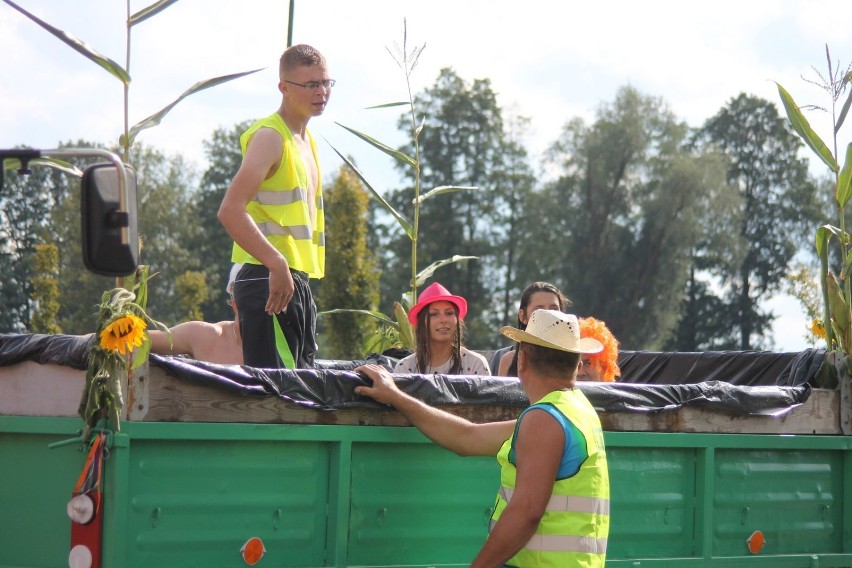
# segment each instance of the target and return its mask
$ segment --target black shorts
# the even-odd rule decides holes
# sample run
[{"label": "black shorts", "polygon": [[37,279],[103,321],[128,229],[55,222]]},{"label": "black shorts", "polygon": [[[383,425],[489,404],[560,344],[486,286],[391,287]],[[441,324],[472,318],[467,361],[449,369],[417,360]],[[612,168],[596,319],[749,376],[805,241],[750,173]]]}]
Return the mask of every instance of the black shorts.
[{"label": "black shorts", "polygon": [[269,270],[263,265],[256,265],[246,263],[237,275],[234,286],[234,298],[237,308],[243,347],[244,365],[263,368],[288,368],[306,369],[313,368],[316,351],[316,308],[310,288],[307,273],[291,270],[295,287],[294,294],[285,311],[274,316],[266,313],[265,308],[269,293]]}]

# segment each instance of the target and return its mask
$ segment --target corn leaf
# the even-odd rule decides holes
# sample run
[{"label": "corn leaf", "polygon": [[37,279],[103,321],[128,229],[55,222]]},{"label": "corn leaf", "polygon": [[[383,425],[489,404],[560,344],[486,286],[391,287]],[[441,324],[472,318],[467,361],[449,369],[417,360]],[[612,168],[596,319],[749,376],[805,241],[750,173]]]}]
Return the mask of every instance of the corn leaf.
[{"label": "corn leaf", "polygon": [[[836,124],[834,130],[836,135],[843,124],[852,103],[852,90],[850,90],[849,94],[842,108]],[[852,82],[852,72],[851,70],[846,79],[847,83]]]},{"label": "corn leaf", "polygon": [[342,308],[338,309],[335,309],[318,312],[317,315],[322,316],[344,313],[364,315],[372,317],[378,320],[384,324],[392,327],[396,329],[398,326],[394,321],[384,314],[380,312],[360,309],[349,309]]},{"label": "corn leaf", "polygon": [[416,304],[416,298],[411,289],[407,289],[404,293],[401,294],[401,298],[403,307],[407,309]]},{"label": "corn leaf", "polygon": [[840,279],[844,281],[849,277],[850,271],[852,268],[852,255],[847,255],[846,260],[841,269],[840,275]]},{"label": "corn leaf", "polygon": [[830,225],[824,225],[817,230],[816,235],[816,245],[817,255],[821,258],[828,258],[828,241],[831,240],[831,236],[833,232],[831,229],[835,228]]},{"label": "corn leaf", "polygon": [[111,74],[120,80],[126,85],[131,82],[131,78],[121,65],[110,59],[102,55],[82,41],[51,25],[20,7],[10,0],[1,0],[27,17],[78,52],[105,69]]},{"label": "corn leaf", "polygon": [[140,131],[158,125],[163,118],[180,102],[187,97],[198,92],[241,77],[258,72],[264,68],[260,68],[254,70],[213,78],[198,82],[185,91],[174,101],[156,113],[150,116],[133,126],[129,131],[127,140],[122,139],[122,145],[130,146]]},{"label": "corn leaf", "polygon": [[129,22],[130,26],[132,26],[140,23],[162,11],[178,1],[179,0],[160,0],[146,7],[132,15],[131,16]]},{"label": "corn leaf", "polygon": [[415,235],[413,226],[385,200],[383,196],[377,192],[361,173],[353,163],[336,149],[333,145],[326,140],[329,145],[337,154],[361,180],[373,195],[397,221],[409,237],[411,239],[415,239]]},{"label": "corn leaf", "polygon": [[480,187],[472,186],[439,186],[420,196],[416,199],[411,200],[413,204],[416,205],[422,204],[426,200],[443,194],[469,190],[476,190]]},{"label": "corn leaf", "polygon": [[816,235],[816,247],[817,253],[820,258],[827,258],[828,250],[828,244],[832,235],[837,237],[839,241],[840,239],[842,231],[836,227],[828,224],[818,228]]},{"label": "corn leaf", "polygon": [[416,168],[416,163],[414,159],[403,152],[394,149],[365,134],[337,122],[334,123],[357,136],[368,143],[397,160]]},{"label": "corn leaf", "polygon": [[837,183],[836,200],[840,207],[844,207],[852,195],[852,143],[848,143],[844,165],[839,174]]},{"label": "corn leaf", "polygon": [[397,102],[387,103],[368,107],[366,107],[366,111],[367,110],[396,107],[399,106],[410,106],[410,103],[406,101],[401,101]]},{"label": "corn leaf", "polygon": [[151,341],[147,337],[140,346],[136,347],[133,351],[133,357],[131,365],[131,369],[135,369],[147,362],[151,347]]},{"label": "corn leaf", "polygon": [[414,135],[415,140],[416,139],[420,139],[419,138],[422,132],[425,127],[425,116],[422,118],[420,123],[415,130]]},{"label": "corn leaf", "polygon": [[[53,158],[35,158],[28,162],[28,166],[41,166],[50,167],[64,172],[77,177],[82,177],[83,171],[66,161]],[[4,162],[4,170],[16,170],[21,169],[22,165],[19,159],[8,158]]]},{"label": "corn leaf", "polygon": [[401,341],[404,347],[410,348],[414,346],[414,336],[411,324],[408,319],[408,315],[403,307],[399,302],[394,302],[394,313],[396,317]]},{"label": "corn leaf", "polygon": [[446,265],[459,262],[465,262],[469,260],[479,259],[475,256],[467,256],[455,255],[451,257],[434,262],[420,272],[416,276],[415,284],[418,288],[429,278],[434,274],[436,270]]},{"label": "corn leaf", "polygon": [[830,274],[827,280],[830,310],[833,328],[837,334],[841,344],[840,346],[844,351],[850,346],[848,333],[849,333],[850,316],[849,309],[844,300],[841,288],[834,275]]},{"label": "corn leaf", "polygon": [[810,126],[807,120],[791,96],[781,85],[776,82],[787,116],[793,128],[806,143],[835,174],[839,169],[837,162],[826,145]]}]

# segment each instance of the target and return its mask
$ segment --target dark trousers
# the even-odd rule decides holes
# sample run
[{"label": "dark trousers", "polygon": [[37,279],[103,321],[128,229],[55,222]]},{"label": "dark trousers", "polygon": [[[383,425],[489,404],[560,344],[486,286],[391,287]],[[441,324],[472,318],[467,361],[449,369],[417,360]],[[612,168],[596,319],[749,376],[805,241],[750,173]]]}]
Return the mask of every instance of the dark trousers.
[{"label": "dark trousers", "polygon": [[313,369],[316,350],[316,308],[310,288],[308,276],[303,272],[291,270],[295,287],[294,294],[285,311],[274,316],[266,313],[265,308],[269,292],[269,271],[265,266],[246,263],[238,273],[234,287],[234,298],[238,309],[243,348],[244,364],[261,368],[290,368]]}]

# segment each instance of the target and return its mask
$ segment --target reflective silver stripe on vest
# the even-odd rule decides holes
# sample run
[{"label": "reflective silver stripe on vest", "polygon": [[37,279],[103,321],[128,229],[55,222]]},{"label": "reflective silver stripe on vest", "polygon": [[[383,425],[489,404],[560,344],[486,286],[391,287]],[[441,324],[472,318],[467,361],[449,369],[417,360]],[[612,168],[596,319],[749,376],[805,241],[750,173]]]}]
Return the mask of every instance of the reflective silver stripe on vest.
[{"label": "reflective silver stripe on vest", "polygon": [[[551,495],[546,507],[546,511],[569,511],[594,514],[606,515],[610,515],[610,501],[607,499],[603,499],[591,497],[562,495]],[[508,503],[513,495],[513,490],[502,485],[499,491],[501,497]]]},{"label": "reflective silver stripe on vest", "polygon": [[265,222],[257,224],[258,228],[264,236],[270,236],[274,235],[283,236],[291,236],[295,239],[300,240],[312,240],[312,232],[309,226],[304,225],[283,227],[273,222]]},{"label": "reflective silver stripe on vest", "polygon": [[607,547],[607,539],[600,539],[591,537],[560,535],[547,535],[535,534],[524,547],[525,549],[545,552],[548,551],[556,551],[586,553],[595,554],[605,554]]},{"label": "reflective silver stripe on vest", "polygon": [[323,232],[318,234],[318,245],[321,246],[325,246],[326,242],[325,237],[325,233]]},{"label": "reflective silver stripe on vest", "polygon": [[[546,552],[566,552],[600,554],[606,554],[608,539],[588,536],[560,535],[552,535],[534,534],[531,538],[524,546],[525,549]],[[492,531],[497,522],[491,520],[489,530]]]},{"label": "reflective silver stripe on vest", "polygon": [[292,190],[287,191],[271,190],[258,190],[255,197],[256,201],[263,205],[271,205],[273,206],[288,205],[301,201],[307,201],[306,191],[301,187],[297,187]]}]

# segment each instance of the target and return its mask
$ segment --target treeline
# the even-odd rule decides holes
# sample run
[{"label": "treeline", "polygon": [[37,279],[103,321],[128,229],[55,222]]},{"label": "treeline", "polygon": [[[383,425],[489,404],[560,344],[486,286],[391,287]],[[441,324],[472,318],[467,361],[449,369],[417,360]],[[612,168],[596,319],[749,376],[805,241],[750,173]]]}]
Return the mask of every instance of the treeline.
[{"label": "treeline", "polygon": [[[662,100],[626,87],[599,108],[591,124],[577,118],[568,120],[540,163],[532,163],[523,142],[529,134],[527,120],[504,112],[488,79],[467,81],[445,68],[432,86],[416,96],[415,106],[426,121],[420,140],[421,179],[424,190],[443,185],[476,186],[477,190],[449,193],[422,203],[417,268],[454,255],[477,256],[478,260],[442,267],[435,278],[469,300],[468,344],[476,349],[499,346],[498,326],[514,322],[520,292],[531,280],[551,280],[573,300],[575,313],[604,319],[626,349],[702,350],[770,348],[771,316],[761,304],[782,289],[796,253],[809,253],[811,230],[823,217],[816,185],[799,153],[801,144],[771,102],[741,93],[696,129],[679,120]],[[212,322],[231,317],[224,291],[229,265],[230,240],[215,217],[224,192],[240,163],[238,137],[248,122],[215,131],[205,145],[209,168],[199,176],[177,156],[165,156],[153,148],[137,146],[131,160],[137,171],[142,262],[159,274],[150,282],[150,315],[169,324],[200,316]],[[86,333],[92,331],[94,306],[115,281],[86,273],[81,261],[78,181],[52,170],[34,169],[30,177],[8,172],[0,200],[0,331]],[[410,243],[376,203],[368,200],[356,177],[342,171],[325,173],[329,242],[328,278],[317,286],[320,308],[378,309],[387,314],[409,285]],[[362,356],[362,338],[375,328],[371,317],[334,315],[321,318],[320,355],[334,358]],[[395,208],[411,214],[412,187],[401,187],[386,197]],[[410,128],[410,118],[400,117],[400,130]],[[400,172],[413,187],[412,171]],[[94,145],[82,140],[68,146]]]}]

